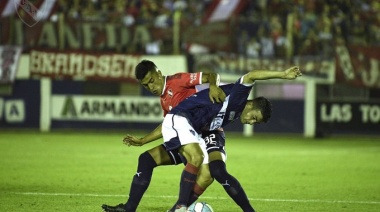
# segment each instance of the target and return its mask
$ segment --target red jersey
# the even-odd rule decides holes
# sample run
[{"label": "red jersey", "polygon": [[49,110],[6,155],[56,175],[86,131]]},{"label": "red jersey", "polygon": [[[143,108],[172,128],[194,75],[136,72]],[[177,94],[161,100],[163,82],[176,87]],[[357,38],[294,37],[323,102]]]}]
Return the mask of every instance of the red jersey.
[{"label": "red jersey", "polygon": [[179,73],[170,76],[166,76],[163,91],[160,98],[162,108],[164,112],[164,116],[173,108],[178,105],[181,101],[195,93],[196,93],[196,85],[202,84],[202,72],[196,73]]}]

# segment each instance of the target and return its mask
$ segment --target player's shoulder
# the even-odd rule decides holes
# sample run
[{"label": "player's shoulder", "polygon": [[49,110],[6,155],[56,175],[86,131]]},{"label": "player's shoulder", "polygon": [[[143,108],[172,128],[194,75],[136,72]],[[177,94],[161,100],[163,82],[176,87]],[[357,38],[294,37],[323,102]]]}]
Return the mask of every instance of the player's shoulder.
[{"label": "player's shoulder", "polygon": [[167,79],[170,80],[176,80],[180,79],[185,76],[189,75],[189,73],[184,72],[180,72],[172,75],[167,76]]}]

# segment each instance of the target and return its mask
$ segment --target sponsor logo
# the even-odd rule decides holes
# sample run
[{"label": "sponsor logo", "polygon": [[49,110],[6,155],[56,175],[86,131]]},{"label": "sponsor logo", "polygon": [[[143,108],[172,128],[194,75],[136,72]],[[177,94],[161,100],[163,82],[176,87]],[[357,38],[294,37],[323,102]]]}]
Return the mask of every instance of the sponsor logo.
[{"label": "sponsor logo", "polygon": [[220,184],[223,186],[230,186],[230,183],[229,185],[228,180],[225,181],[227,182]]},{"label": "sponsor logo", "polygon": [[[16,0],[13,2],[16,9],[16,11],[21,21],[26,25],[30,27],[31,27],[38,23],[40,19],[39,17],[39,13],[40,15],[42,11],[39,11],[39,9],[29,1],[25,0],[16,1]],[[21,10],[20,10],[17,8],[21,8]]]},{"label": "sponsor logo", "polygon": [[65,78],[88,79],[97,79],[121,81],[130,80],[136,81],[134,75],[134,66],[139,62],[139,57],[119,54],[102,54],[100,55],[84,53],[56,52],[46,52],[33,50],[30,54],[30,72],[32,76],[45,76]]},{"label": "sponsor logo", "polygon": [[336,103],[331,104],[321,104],[320,109],[320,119],[322,122],[337,123],[349,123],[355,121],[354,116],[360,117],[359,122],[366,124],[372,124],[380,123],[380,106],[375,104],[365,104],[353,105],[349,103],[342,104]]},{"label": "sponsor logo", "polygon": [[2,99],[0,99],[0,118],[2,118],[2,114],[4,114],[4,119],[6,123],[21,123],[25,121],[26,114],[25,113],[25,104],[24,100],[18,99],[7,100],[5,101]]},{"label": "sponsor logo", "polygon": [[190,129],[190,131],[195,137],[196,133],[194,130]]},{"label": "sponsor logo", "polygon": [[190,82],[192,85],[194,81],[197,80],[197,74],[195,73],[191,73],[190,76]]},{"label": "sponsor logo", "polygon": [[223,123],[224,115],[225,117],[225,112],[219,112],[216,118],[213,119],[210,125],[210,130],[214,130],[221,127]]},{"label": "sponsor logo", "polygon": [[170,88],[167,92],[170,97],[173,97],[173,92]]},{"label": "sponsor logo", "polygon": [[160,103],[158,99],[145,97],[135,98],[119,97],[97,96],[83,96],[77,95],[73,96],[59,95],[53,95],[52,119],[59,120],[93,120],[116,121],[127,121],[147,122],[162,121],[162,111]]}]

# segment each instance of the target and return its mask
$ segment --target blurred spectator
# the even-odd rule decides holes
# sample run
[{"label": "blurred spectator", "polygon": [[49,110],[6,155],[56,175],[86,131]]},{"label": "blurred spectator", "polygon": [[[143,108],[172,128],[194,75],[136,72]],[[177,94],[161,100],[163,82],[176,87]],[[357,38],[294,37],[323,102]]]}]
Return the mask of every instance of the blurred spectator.
[{"label": "blurred spectator", "polygon": [[316,56],[320,54],[320,48],[318,35],[316,33],[314,29],[310,29],[312,30],[309,30],[305,40],[301,43],[301,45],[298,51],[297,51],[299,56],[301,55],[312,56]]},{"label": "blurred spectator", "polygon": [[136,53],[143,53],[145,52],[146,44],[150,43],[151,41],[151,36],[150,29],[153,17],[149,10],[148,6],[144,5],[143,5],[136,20],[136,24],[134,28],[132,41],[132,45],[130,51]]},{"label": "blurred spectator", "polygon": [[314,11],[308,10],[306,10],[305,13],[301,14],[301,33],[302,37],[306,37],[307,33],[308,35],[309,30],[314,28],[316,23],[317,17]]},{"label": "blurred spectator", "polygon": [[102,21],[103,19],[103,18],[99,12],[100,11],[95,8],[95,2],[97,1],[93,2],[92,0],[89,0],[85,1],[85,6],[83,10],[82,11],[81,16],[82,14],[82,19],[86,21]]},{"label": "blurred spectator", "polygon": [[290,43],[286,37],[284,36],[280,36],[275,42],[275,56],[278,58],[288,58],[287,52],[290,47]]},{"label": "blurred spectator", "polygon": [[[127,1],[121,0],[116,0],[114,3],[114,4],[107,3],[109,10],[108,8],[109,13],[108,20],[109,22],[118,23],[123,23],[124,21],[128,21],[128,19],[126,20],[123,18],[127,15],[126,2]],[[105,4],[104,2],[103,4]],[[131,19],[130,21],[132,21]]]},{"label": "blurred spectator", "polygon": [[73,2],[71,6],[67,11],[68,14],[67,15],[68,18],[76,19],[80,19],[81,17],[81,12],[80,7],[81,7],[79,3],[81,1],[77,0],[73,0]]},{"label": "blurred spectator", "polygon": [[317,32],[321,50],[321,55],[325,57],[329,57],[332,56],[333,51],[332,46],[332,41],[333,37],[332,32],[332,23],[329,17],[328,16],[328,11],[325,11],[318,19],[316,29]]},{"label": "blurred spectator", "polygon": [[243,55],[246,54],[247,50],[247,48],[250,38],[249,34],[247,30],[242,30],[240,35],[238,35],[236,39],[237,41],[237,46],[238,50],[237,48],[238,53]]},{"label": "blurred spectator", "polygon": [[157,55],[161,53],[162,45],[162,41],[158,40],[152,42],[150,42],[145,45],[145,53],[148,54]]},{"label": "blurred spectator", "polygon": [[253,58],[259,58],[261,49],[261,45],[257,40],[255,37],[252,37],[249,41],[247,46],[246,49],[246,56]]},{"label": "blurred spectator", "polygon": [[348,16],[341,10],[338,8],[332,8],[333,11],[331,13],[332,18],[331,18],[333,26],[332,25],[333,36],[337,35],[338,36],[344,39],[344,40],[346,43],[348,39],[349,21]]},{"label": "blurred spectator", "polygon": [[188,6],[186,1],[184,0],[175,0],[173,6],[174,10],[183,10],[187,9],[187,5]]},{"label": "blurred spectator", "polygon": [[270,33],[273,40],[276,42],[279,37],[283,36],[283,28],[279,18],[277,15],[273,15],[270,19],[269,26]]},{"label": "blurred spectator", "polygon": [[252,6],[255,11],[247,15],[252,15],[258,17],[266,17],[267,15],[267,10],[268,0],[255,0],[257,1],[253,1],[249,2],[254,6]]},{"label": "blurred spectator", "polygon": [[[289,1],[285,0],[270,0],[269,3],[269,5],[267,5],[267,10],[268,18],[272,17],[278,15],[276,16],[286,17],[286,16],[289,11],[288,11],[290,6]],[[310,0],[308,1],[312,1],[314,0]]]},{"label": "blurred spectator", "polygon": [[171,11],[167,9],[162,9],[159,15],[155,17],[154,24],[155,27],[160,28],[168,28],[172,26],[171,15]]},{"label": "blurred spectator", "polygon": [[350,44],[359,45],[365,45],[367,44],[366,39],[366,24],[361,19],[359,13],[355,12],[353,15],[353,19],[350,25],[349,40]]},{"label": "blurred spectator", "polygon": [[302,42],[302,41],[301,24],[302,21],[300,16],[301,12],[296,8],[298,7],[294,7],[293,10],[293,15],[290,17],[292,17],[293,25],[291,31],[292,29],[292,42],[293,46],[292,48],[293,54],[297,55],[298,53],[299,48]]},{"label": "blurred spectator", "polygon": [[334,46],[341,45],[346,45],[347,41],[344,36],[344,34],[341,29],[341,28],[336,25],[335,24],[334,35]]},{"label": "blurred spectator", "polygon": [[259,30],[258,33],[258,38],[260,43],[261,49],[261,56],[265,58],[273,58],[275,55],[274,42],[271,36],[270,37],[270,32],[267,30],[262,26]]},{"label": "blurred spectator", "polygon": [[375,15],[373,20],[369,23],[369,33],[368,38],[369,36],[369,41],[371,44],[380,45],[380,10],[379,8],[379,12]]},{"label": "blurred spectator", "polygon": [[131,1],[127,1],[125,7],[126,7],[124,15],[121,20],[125,27],[131,27],[136,23],[136,19],[139,13],[139,10],[137,1],[133,0],[129,0]]},{"label": "blurred spectator", "polygon": [[279,16],[275,15],[273,15],[270,20],[269,27],[270,33],[272,38],[275,45],[275,56],[278,57],[284,57],[286,56],[286,52],[289,45],[289,41],[288,43],[286,36],[285,38],[282,22],[281,24]]},{"label": "blurred spectator", "polygon": [[129,0],[131,1],[128,1],[126,6],[127,8],[126,13],[131,16],[135,19],[138,16],[139,12],[139,5],[138,1],[134,0]]}]

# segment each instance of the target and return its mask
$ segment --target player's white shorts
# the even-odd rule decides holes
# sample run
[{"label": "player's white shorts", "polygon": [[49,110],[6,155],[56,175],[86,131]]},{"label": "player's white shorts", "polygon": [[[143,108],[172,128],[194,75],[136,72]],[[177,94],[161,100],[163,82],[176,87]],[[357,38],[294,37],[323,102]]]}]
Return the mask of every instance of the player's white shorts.
[{"label": "player's white shorts", "polygon": [[172,150],[177,149],[184,145],[191,143],[199,143],[204,155],[204,159],[203,164],[208,164],[208,155],[205,142],[199,134],[194,130],[192,126],[189,122],[185,117],[173,114],[167,114],[164,119],[162,126],[162,133],[164,141],[164,145],[167,150]]}]

